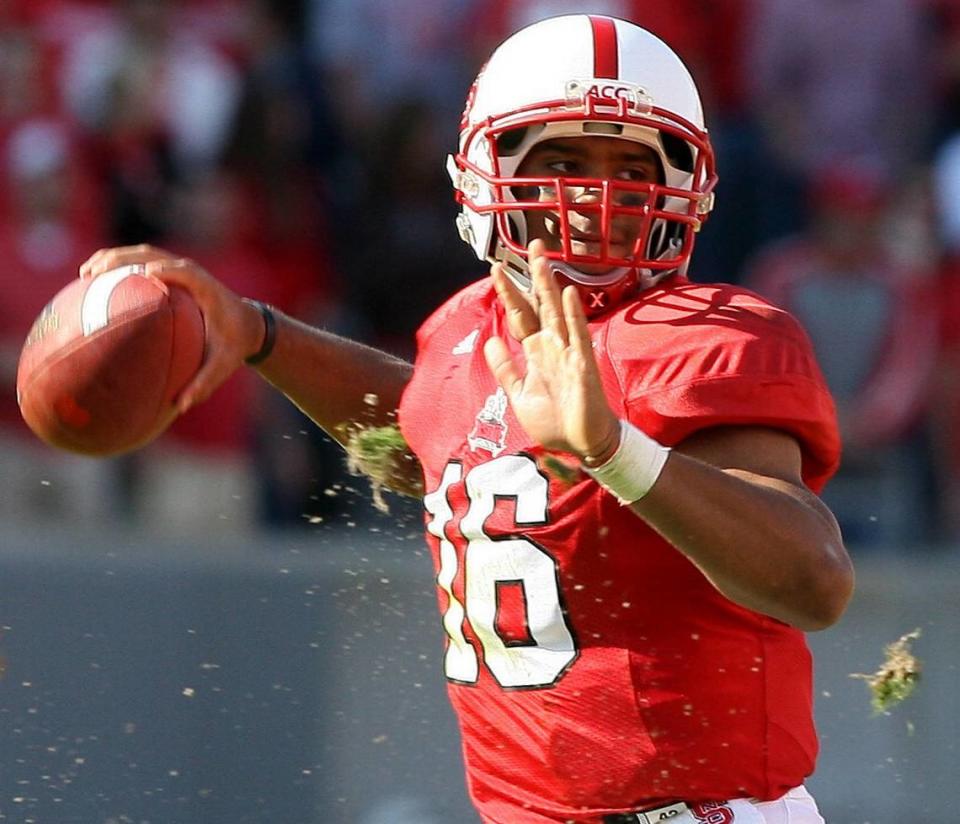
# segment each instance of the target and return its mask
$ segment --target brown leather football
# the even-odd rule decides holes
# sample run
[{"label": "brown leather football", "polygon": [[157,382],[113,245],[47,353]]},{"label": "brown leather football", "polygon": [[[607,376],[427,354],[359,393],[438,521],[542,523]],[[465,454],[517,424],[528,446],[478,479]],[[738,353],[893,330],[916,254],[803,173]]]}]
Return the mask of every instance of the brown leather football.
[{"label": "brown leather football", "polygon": [[114,455],[141,447],[161,434],[176,417],[175,399],[202,365],[204,349],[204,321],[198,306],[186,291],[143,274],[142,266],[131,264],[91,279],[73,280],[51,300],[36,319],[20,354],[17,379],[18,401],[24,420],[41,439],[55,447],[92,456]]}]

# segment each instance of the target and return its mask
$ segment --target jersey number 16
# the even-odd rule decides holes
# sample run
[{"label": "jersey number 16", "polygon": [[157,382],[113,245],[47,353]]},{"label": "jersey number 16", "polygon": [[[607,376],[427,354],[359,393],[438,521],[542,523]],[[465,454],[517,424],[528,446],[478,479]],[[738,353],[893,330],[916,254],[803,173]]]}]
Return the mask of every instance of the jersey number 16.
[{"label": "jersey number 16", "polygon": [[[448,462],[437,489],[423,497],[425,508],[432,516],[426,530],[439,539],[440,567],[436,582],[448,599],[442,622],[448,638],[444,667],[447,678],[464,684],[477,683],[480,659],[474,645],[464,636],[463,625],[468,622],[483,651],[483,664],[502,687],[548,687],[558,680],[577,656],[576,646],[561,605],[558,568],[555,559],[526,536],[493,539],[485,531],[485,523],[494,510],[497,499],[511,498],[515,505],[514,523],[517,527],[542,525],[547,522],[549,484],[533,459],[525,455],[504,455],[472,468],[464,479],[462,463]],[[504,585],[520,586],[528,640],[520,644],[503,638],[497,629],[499,594]],[[447,535],[447,528],[455,515],[447,497],[449,488],[463,480],[469,504],[455,535]],[[454,581],[463,574],[463,603],[454,593]]]}]

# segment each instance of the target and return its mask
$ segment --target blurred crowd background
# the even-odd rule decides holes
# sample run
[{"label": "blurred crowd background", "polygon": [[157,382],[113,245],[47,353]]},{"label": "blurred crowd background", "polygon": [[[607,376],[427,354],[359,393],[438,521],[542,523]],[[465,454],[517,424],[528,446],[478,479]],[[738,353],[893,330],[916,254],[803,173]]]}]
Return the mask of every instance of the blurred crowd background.
[{"label": "blurred crowd background", "polygon": [[184,416],[155,445],[128,457],[98,462],[57,453],[36,442],[20,419],[14,395],[17,356],[33,318],[93,251],[104,246],[152,243],[196,259],[236,290],[312,322],[410,357],[416,326],[447,294],[486,272],[454,230],[456,209],[445,170],[467,89],[489,51],[510,32],[545,16],[569,12],[605,12],[636,21],[676,48],[699,81],[721,176],[715,213],[701,234],[690,273],[694,280],[739,282],[785,305],[804,322],[836,398],[845,442],[844,467],[826,493],[856,551],[918,545],[950,549],[960,537],[960,105],[960,0],[594,0],[0,0],[0,484],[0,516],[7,522],[128,522],[172,530],[291,529],[377,518],[362,481],[347,475],[339,449],[252,374],[239,373],[208,402]]}]

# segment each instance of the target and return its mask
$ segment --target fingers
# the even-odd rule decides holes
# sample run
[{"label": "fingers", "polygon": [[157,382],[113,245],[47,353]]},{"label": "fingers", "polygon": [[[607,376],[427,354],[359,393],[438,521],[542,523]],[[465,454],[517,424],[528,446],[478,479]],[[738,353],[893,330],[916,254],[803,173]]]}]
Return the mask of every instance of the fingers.
[{"label": "fingers", "polygon": [[540,327],[553,332],[565,347],[568,342],[568,332],[563,310],[560,289],[545,252],[546,248],[543,240],[533,240],[528,248],[528,252],[533,291],[538,302]]},{"label": "fingers", "polygon": [[194,293],[199,292],[199,284],[205,280],[208,282],[212,279],[190,259],[172,257],[167,259],[153,260],[145,264],[144,271],[146,275],[159,279],[166,283],[181,286]]},{"label": "fingers", "polygon": [[522,376],[510,353],[504,340],[498,337],[490,337],[484,345],[484,355],[488,366],[498,383],[503,389],[509,398],[513,398],[522,386],[523,380]]},{"label": "fingers", "polygon": [[570,344],[584,360],[592,359],[592,340],[583,307],[578,290],[574,285],[567,285],[562,292],[563,311],[569,335]]},{"label": "fingers", "polygon": [[182,286],[196,295],[203,290],[209,291],[204,284],[211,280],[203,270],[190,260],[178,257],[167,251],[144,244],[133,246],[109,248],[99,250],[80,266],[79,274],[82,279],[91,278],[112,270],[131,265],[143,265],[145,274],[171,284]]},{"label": "fingers", "polygon": [[541,240],[533,240],[528,247],[528,262],[532,285],[530,294],[525,294],[507,275],[502,264],[496,262],[491,269],[491,277],[499,299],[504,307],[511,336],[522,342],[532,335],[542,330],[549,332],[561,346],[566,347],[569,342],[568,322],[559,284],[547,256],[545,243]]},{"label": "fingers", "polygon": [[529,300],[506,274],[502,265],[498,263],[491,268],[491,275],[497,295],[505,309],[508,326],[511,336],[520,341],[539,330],[540,325],[535,308],[531,304]]},{"label": "fingers", "polygon": [[93,277],[125,265],[143,263],[153,260],[161,259],[165,260],[174,259],[174,255],[161,249],[145,244],[140,245],[99,249],[79,267],[79,277],[84,278]]},{"label": "fingers", "polygon": [[568,328],[570,332],[570,347],[573,351],[588,384],[595,386],[602,394],[600,372],[593,346],[593,342],[585,313],[578,289],[572,284],[565,287],[562,295],[564,311]]},{"label": "fingers", "polygon": [[528,262],[532,286],[529,295],[522,292],[506,273],[502,264],[496,263],[491,268],[491,275],[498,297],[505,309],[509,330],[512,337],[521,342],[538,331],[545,330],[553,334],[563,347],[568,344],[568,331],[562,303],[561,291],[546,253],[545,243],[541,240],[533,240],[528,247]]}]

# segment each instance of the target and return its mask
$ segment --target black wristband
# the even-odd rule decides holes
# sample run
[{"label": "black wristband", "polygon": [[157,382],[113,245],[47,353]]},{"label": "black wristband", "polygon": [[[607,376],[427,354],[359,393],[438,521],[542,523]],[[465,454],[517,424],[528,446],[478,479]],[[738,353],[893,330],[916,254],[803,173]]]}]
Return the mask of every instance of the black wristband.
[{"label": "black wristband", "polygon": [[259,301],[245,298],[244,301],[258,310],[263,318],[264,328],[264,335],[261,346],[258,351],[245,358],[244,362],[248,365],[256,365],[264,361],[271,353],[276,342],[276,320],[271,307]]}]

